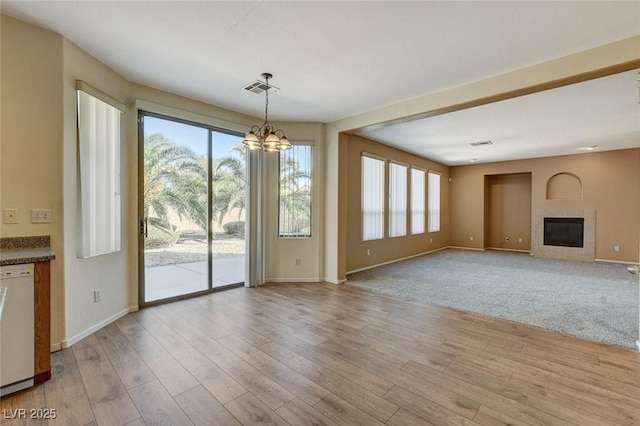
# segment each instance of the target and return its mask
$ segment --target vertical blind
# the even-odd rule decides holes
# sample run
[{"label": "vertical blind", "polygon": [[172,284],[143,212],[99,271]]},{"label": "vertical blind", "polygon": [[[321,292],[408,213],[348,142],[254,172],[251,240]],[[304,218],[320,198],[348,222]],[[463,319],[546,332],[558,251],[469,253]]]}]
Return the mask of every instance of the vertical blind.
[{"label": "vertical blind", "polygon": [[82,90],[77,90],[78,122],[79,210],[78,257],[87,257],[119,251],[121,246],[120,141],[120,110]]},{"label": "vertical blind", "polygon": [[435,232],[440,231],[440,173],[430,172],[428,174],[428,232]]},{"label": "vertical blind", "polygon": [[389,237],[406,236],[407,202],[407,167],[396,163],[389,163],[389,170]]},{"label": "vertical blind", "polygon": [[361,188],[362,192],[361,196],[362,216],[362,240],[371,240],[382,239],[384,234],[384,192],[385,170],[385,161],[369,157],[362,155],[361,180]]},{"label": "vertical blind", "polygon": [[411,179],[410,183],[411,187],[411,234],[419,234],[424,233],[425,227],[425,171],[411,167]]},{"label": "vertical blind", "polygon": [[312,145],[294,144],[291,149],[279,151],[279,237],[300,238],[311,238],[311,212],[312,164]]}]

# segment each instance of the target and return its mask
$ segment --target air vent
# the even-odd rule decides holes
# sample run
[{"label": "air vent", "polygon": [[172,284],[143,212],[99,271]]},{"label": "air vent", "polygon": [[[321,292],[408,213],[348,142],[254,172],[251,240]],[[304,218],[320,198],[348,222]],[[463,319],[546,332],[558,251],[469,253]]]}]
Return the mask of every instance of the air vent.
[{"label": "air vent", "polygon": [[253,93],[260,94],[264,93],[268,89],[272,91],[272,93],[278,92],[280,89],[270,84],[267,86],[266,82],[257,80],[244,86],[242,89]]},{"label": "air vent", "polygon": [[487,141],[482,141],[478,142],[470,143],[470,145],[475,147],[478,146],[488,145],[492,145],[492,141],[490,140],[485,140]]}]

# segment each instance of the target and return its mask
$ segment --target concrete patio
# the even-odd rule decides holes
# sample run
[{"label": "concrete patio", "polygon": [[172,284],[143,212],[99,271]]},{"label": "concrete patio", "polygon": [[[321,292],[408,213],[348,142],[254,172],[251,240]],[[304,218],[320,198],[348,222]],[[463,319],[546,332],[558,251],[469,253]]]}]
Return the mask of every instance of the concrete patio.
[{"label": "concrete patio", "polygon": [[[145,268],[145,296],[146,302],[154,301],[205,290],[208,288],[207,277],[207,261],[202,261]],[[213,288],[221,287],[244,282],[245,264],[245,258],[244,253],[233,257],[217,258],[213,259]]]}]

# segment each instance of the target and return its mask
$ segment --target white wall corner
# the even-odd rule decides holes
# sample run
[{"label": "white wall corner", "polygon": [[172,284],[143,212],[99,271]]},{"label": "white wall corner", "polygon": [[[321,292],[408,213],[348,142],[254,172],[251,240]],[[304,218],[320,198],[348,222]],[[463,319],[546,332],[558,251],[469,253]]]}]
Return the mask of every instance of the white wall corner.
[{"label": "white wall corner", "polygon": [[138,306],[132,306],[125,309],[98,323],[82,332],[74,336],[69,339],[62,341],[60,349],[64,349],[69,347],[92,334],[131,312],[138,310]]}]

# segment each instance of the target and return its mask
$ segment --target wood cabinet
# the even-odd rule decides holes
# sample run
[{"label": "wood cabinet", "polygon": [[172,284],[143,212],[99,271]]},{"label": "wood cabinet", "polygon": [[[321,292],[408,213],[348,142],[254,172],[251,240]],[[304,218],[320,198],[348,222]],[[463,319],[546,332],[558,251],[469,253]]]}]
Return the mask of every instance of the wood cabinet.
[{"label": "wood cabinet", "polygon": [[50,335],[50,320],[51,316],[50,299],[50,261],[35,262],[35,350],[34,383],[41,383],[51,378],[51,367],[50,354],[51,350]]}]

